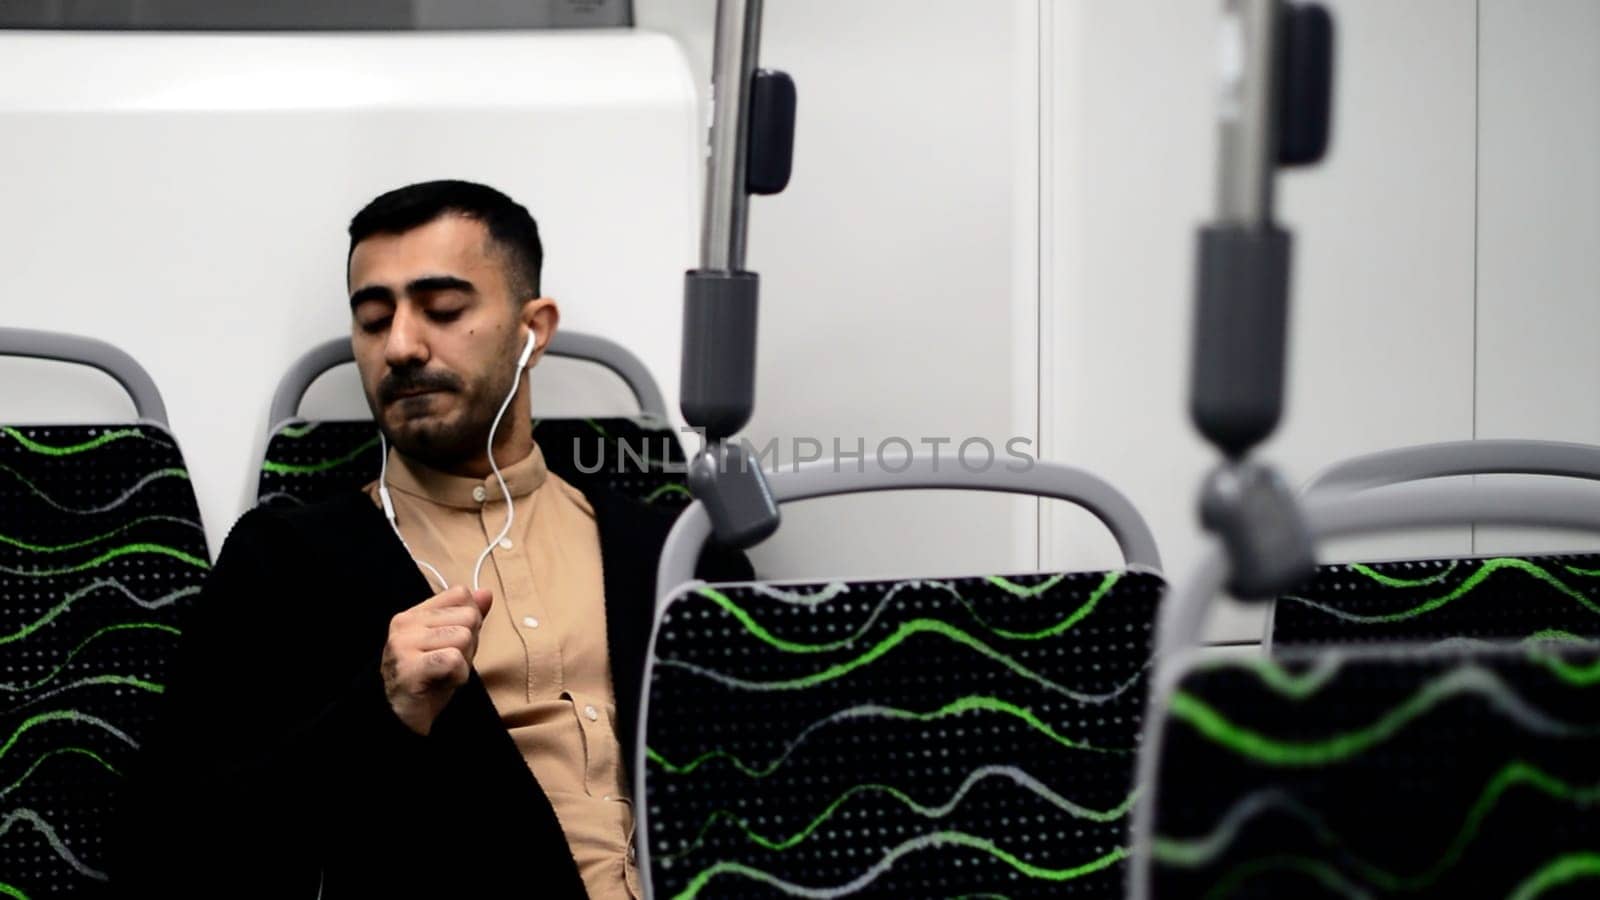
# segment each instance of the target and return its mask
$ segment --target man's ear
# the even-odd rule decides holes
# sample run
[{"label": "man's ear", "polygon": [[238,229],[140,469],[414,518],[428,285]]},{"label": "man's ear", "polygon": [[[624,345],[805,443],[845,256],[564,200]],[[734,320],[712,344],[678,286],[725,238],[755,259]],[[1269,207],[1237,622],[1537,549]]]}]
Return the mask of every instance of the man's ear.
[{"label": "man's ear", "polygon": [[537,345],[528,365],[533,366],[539,361],[558,329],[560,316],[558,305],[554,299],[546,297],[528,299],[523,305],[520,316],[520,321],[537,334]]}]

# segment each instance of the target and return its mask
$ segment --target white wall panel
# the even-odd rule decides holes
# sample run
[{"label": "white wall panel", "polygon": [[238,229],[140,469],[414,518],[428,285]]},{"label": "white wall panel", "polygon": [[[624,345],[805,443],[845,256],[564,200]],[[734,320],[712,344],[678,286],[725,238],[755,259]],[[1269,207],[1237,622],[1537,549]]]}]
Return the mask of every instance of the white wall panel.
[{"label": "white wall panel", "polygon": [[[1481,11],[1477,382],[1478,437],[1527,438],[1600,443],[1600,355],[1595,352],[1600,332],[1600,79],[1600,4],[1579,0],[1547,0],[1534,4],[1505,0],[1482,0]],[[1589,535],[1532,534],[1501,529],[1479,529],[1475,545],[1480,552],[1544,549],[1593,549],[1600,541]]]},{"label": "white wall panel", "polygon": [[[362,204],[384,190],[417,180],[454,176],[491,183],[527,204],[541,224],[547,255],[545,289],[563,302],[563,326],[607,335],[640,353],[670,395],[676,395],[681,273],[692,259],[698,219],[696,100],[680,48],[659,34],[300,35],[0,34],[7,75],[0,84],[0,192],[8,208],[0,228],[8,285],[0,316],[6,324],[75,332],[113,341],[147,365],[166,397],[172,424],[188,459],[213,549],[251,496],[270,394],[290,361],[316,342],[349,331],[343,274],[348,219]],[[74,407],[84,377],[47,378],[34,369],[25,398],[8,391],[0,406],[27,418],[79,419],[105,410],[104,392]]]}]

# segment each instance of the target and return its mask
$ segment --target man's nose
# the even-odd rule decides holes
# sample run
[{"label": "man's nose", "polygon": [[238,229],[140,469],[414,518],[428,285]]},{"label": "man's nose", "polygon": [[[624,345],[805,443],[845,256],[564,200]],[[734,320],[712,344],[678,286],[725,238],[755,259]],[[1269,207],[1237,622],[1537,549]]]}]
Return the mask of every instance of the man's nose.
[{"label": "man's nose", "polygon": [[424,324],[417,314],[402,306],[394,312],[385,349],[386,361],[391,368],[411,367],[426,363],[429,357]]}]

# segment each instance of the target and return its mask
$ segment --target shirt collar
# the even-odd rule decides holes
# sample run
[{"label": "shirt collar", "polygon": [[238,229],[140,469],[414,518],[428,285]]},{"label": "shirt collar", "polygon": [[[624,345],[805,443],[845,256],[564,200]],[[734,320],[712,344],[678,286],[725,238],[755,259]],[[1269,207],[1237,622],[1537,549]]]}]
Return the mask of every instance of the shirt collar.
[{"label": "shirt collar", "polygon": [[[396,448],[390,448],[387,466],[387,479],[390,490],[406,494],[444,506],[463,509],[475,509],[502,502],[504,498],[499,483],[492,474],[482,479],[450,474],[405,457]],[[530,454],[515,463],[500,469],[512,496],[517,499],[529,495],[544,483],[548,471],[540,447],[535,443]]]}]

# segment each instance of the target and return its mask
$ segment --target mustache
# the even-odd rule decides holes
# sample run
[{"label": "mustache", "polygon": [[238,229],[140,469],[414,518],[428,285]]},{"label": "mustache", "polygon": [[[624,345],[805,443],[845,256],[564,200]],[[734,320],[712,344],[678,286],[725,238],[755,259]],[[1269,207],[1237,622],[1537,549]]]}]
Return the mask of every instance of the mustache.
[{"label": "mustache", "polygon": [[451,373],[418,369],[393,370],[380,381],[377,390],[379,400],[386,405],[399,399],[399,395],[424,391],[459,391],[462,386],[460,379]]}]

